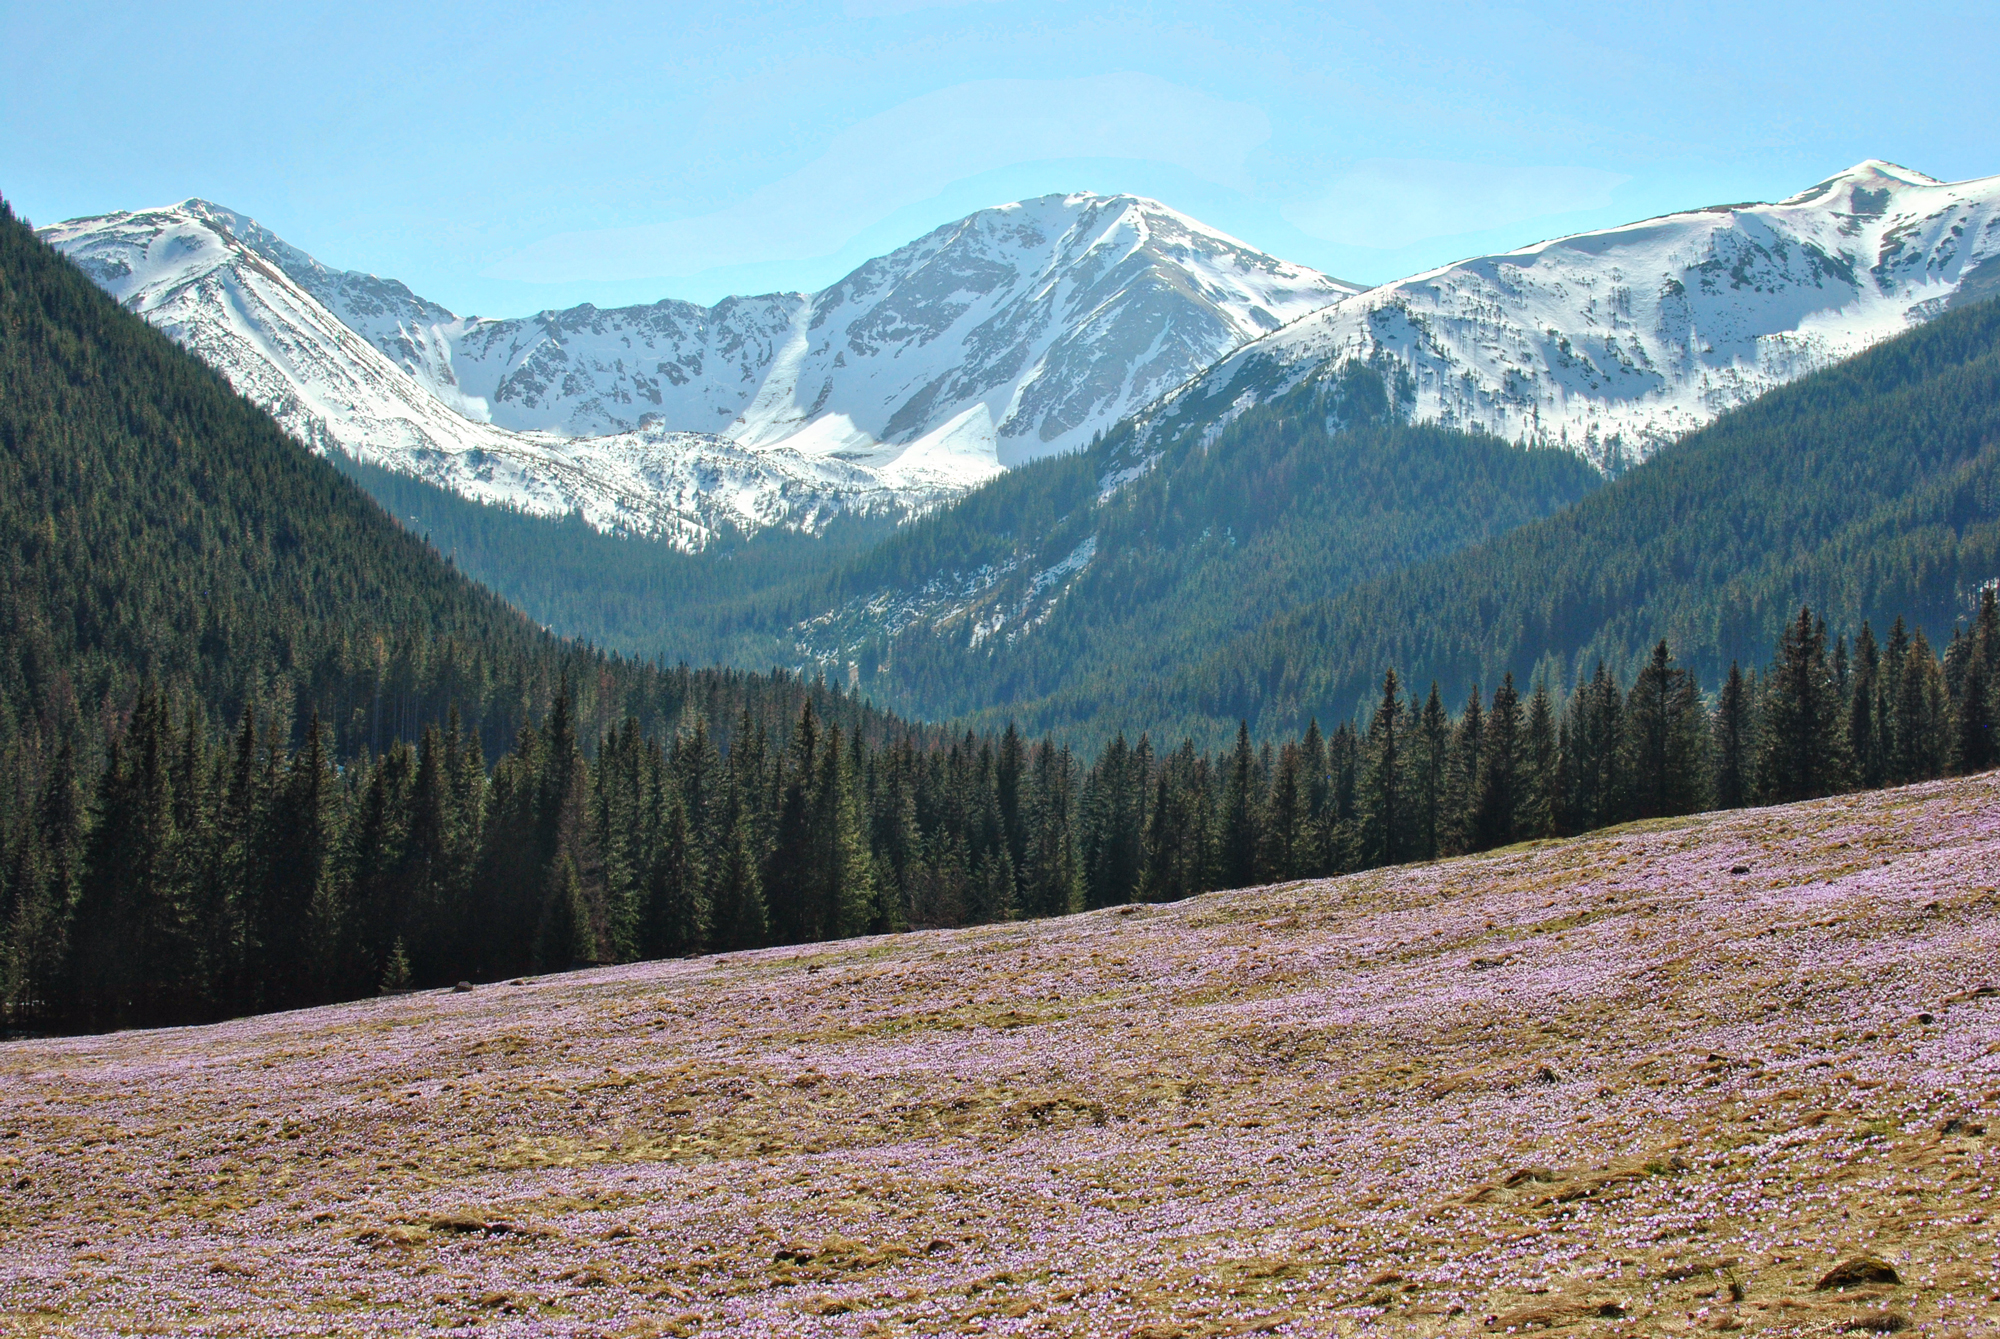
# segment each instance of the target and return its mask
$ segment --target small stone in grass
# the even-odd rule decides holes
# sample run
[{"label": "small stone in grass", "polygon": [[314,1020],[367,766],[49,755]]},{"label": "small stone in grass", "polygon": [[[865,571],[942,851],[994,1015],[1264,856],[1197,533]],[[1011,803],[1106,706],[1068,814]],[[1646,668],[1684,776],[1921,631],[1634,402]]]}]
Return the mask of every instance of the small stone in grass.
[{"label": "small stone in grass", "polygon": [[1875,1257],[1857,1256],[1840,1262],[1819,1280],[1815,1288],[1820,1291],[1850,1287],[1866,1284],[1883,1284],[1900,1285],[1901,1281],[1897,1271],[1888,1263]]},{"label": "small stone in grass", "polygon": [[1750,872],[1750,866],[1746,864],[1739,864],[1731,867],[1730,872],[1733,875],[1742,875]]},{"label": "small stone in grass", "polygon": [[466,981],[459,981],[453,988],[453,993],[463,993],[470,992],[472,988],[471,984]]},{"label": "small stone in grass", "polygon": [[1909,1328],[1911,1323],[1908,1317],[1892,1311],[1881,1311],[1859,1315],[1842,1327],[1843,1333],[1896,1333]]},{"label": "small stone in grass", "polygon": [[1916,1015],[1916,1020],[1919,1024],[1928,1025],[1935,1022],[1935,1018],[1933,1014],[1929,1012],[1921,1012]]}]

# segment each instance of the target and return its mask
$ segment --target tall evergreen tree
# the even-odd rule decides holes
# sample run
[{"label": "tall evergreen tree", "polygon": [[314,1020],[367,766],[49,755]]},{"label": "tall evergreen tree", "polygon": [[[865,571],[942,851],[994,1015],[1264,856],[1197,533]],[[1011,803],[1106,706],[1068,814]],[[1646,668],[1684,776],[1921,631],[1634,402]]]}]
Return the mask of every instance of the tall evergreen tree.
[{"label": "tall evergreen tree", "polygon": [[1646,818],[1690,813],[1703,806],[1708,794],[1708,723],[1692,673],[1676,665],[1665,641],[1661,640],[1638,675],[1629,694],[1624,715],[1626,774],[1629,779],[1629,811],[1633,817]]},{"label": "tall evergreen tree", "polygon": [[1738,664],[1732,662],[1727,679],[1721,691],[1713,721],[1713,793],[1716,806],[1725,809],[1741,808],[1748,803],[1751,789],[1754,742],[1752,726],[1752,694]]},{"label": "tall evergreen tree", "polygon": [[1479,753],[1474,831],[1479,849],[1489,849],[1516,841],[1516,811],[1520,793],[1519,779],[1524,740],[1521,709],[1510,673],[1494,693]]},{"label": "tall evergreen tree", "polygon": [[1385,672],[1380,697],[1368,727],[1361,800],[1361,858],[1374,865],[1393,865],[1405,857],[1405,833],[1409,825],[1405,799],[1405,783],[1408,766],[1405,754],[1404,704],[1394,669]]},{"label": "tall evergreen tree", "polygon": [[1240,722],[1235,749],[1229,762],[1222,803],[1221,872],[1225,887],[1249,887],[1257,883],[1257,858],[1260,841],[1262,798],[1258,793],[1256,761],[1246,722]]},{"label": "tall evergreen tree", "polygon": [[1761,718],[1760,794],[1774,802],[1787,802],[1833,793],[1847,785],[1848,775],[1844,707],[1833,671],[1827,660],[1826,628],[1803,606],[1782,634],[1766,686]]}]

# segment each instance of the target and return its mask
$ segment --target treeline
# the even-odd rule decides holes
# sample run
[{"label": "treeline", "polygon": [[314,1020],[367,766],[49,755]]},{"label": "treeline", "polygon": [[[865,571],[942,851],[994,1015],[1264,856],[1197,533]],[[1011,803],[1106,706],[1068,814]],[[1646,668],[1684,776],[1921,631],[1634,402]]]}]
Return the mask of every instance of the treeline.
[{"label": "treeline", "polygon": [[1711,702],[1662,642],[1628,687],[1601,666],[1560,696],[1544,682],[1523,694],[1509,678],[1450,713],[1434,684],[1419,701],[1389,672],[1368,718],[1257,748],[1242,726],[1234,748],[1215,755],[1116,738],[1087,766],[1056,741],[1026,742],[1016,730],[947,740],[910,731],[880,744],[804,702],[790,723],[741,717],[723,748],[705,720],[665,737],[632,719],[592,740],[580,736],[569,690],[488,769],[477,738],[456,721],[337,768],[324,726],[311,722],[296,750],[249,712],[225,740],[160,693],[145,693],[94,776],[81,776],[72,751],[56,753],[33,803],[14,816],[0,865],[5,1001],[15,1024],[78,1028],[189,1021],[431,985],[612,962],[1034,916],[1427,859],[1712,807],[1788,801],[1993,767],[2000,615],[1991,590],[1942,657],[1899,620],[1882,643],[1865,623],[1851,645],[1801,609],[1761,674],[1733,669]]}]

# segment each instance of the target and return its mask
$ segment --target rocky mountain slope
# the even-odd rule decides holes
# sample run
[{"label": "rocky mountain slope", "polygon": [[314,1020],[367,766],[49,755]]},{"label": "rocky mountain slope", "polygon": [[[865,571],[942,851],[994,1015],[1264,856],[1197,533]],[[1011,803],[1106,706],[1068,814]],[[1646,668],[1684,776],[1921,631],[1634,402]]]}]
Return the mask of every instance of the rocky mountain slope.
[{"label": "rocky mountain slope", "polygon": [[1685,212],[1460,262],[1348,298],[1238,351],[1151,414],[1147,440],[1209,433],[1244,405],[1268,398],[1316,371],[1360,359],[1394,381],[1404,414],[1418,420],[1485,430],[1512,441],[1559,443],[1613,470],[1766,391],[1867,348],[1960,302],[2000,292],[2000,176],[1949,184],[1889,163],[1869,160],[1776,204],[1727,205]]},{"label": "rocky mountain slope", "polygon": [[2000,789],[1991,775],[1774,809],[1705,815],[1428,865],[1041,921],[604,969],[188,1028],[0,1044],[2,1323],[34,1333],[126,1334],[201,1325],[249,1332],[631,1334],[764,1333],[1391,1334],[1993,1333],[2000,1028],[1994,870],[2000,851]]},{"label": "rocky mountain slope", "polygon": [[243,215],[204,201],[61,223],[42,232],[118,298],[201,354],[308,443],[402,470],[482,500],[510,502],[541,514],[580,510],[598,527],[660,534],[699,549],[720,526],[814,528],[839,511],[911,511],[980,483],[1005,465],[1071,448],[1185,381],[1226,352],[1357,289],[1259,253],[1149,200],[1055,195],[977,213],[864,266],[823,293],[729,299],[709,309],[674,301],[607,312],[587,306],[516,320],[461,318],[392,280],[328,268]]}]

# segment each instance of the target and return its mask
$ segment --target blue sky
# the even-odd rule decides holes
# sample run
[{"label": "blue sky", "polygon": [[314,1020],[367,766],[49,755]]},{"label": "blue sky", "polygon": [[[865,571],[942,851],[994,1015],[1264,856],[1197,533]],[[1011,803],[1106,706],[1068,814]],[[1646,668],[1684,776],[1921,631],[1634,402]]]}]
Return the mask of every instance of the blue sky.
[{"label": "blue sky", "polygon": [[205,196],[247,212],[329,263],[394,276],[462,313],[512,314],[588,300],[604,304],[824,286],[862,261],[979,207],[1057,190],[1147,193],[1269,251],[1354,280],[1379,282],[1459,257],[1689,206],[1784,196],[1862,158],[1883,157],[1951,180],[2000,172],[1994,5],[1767,5],[1089,4],[1044,0],[847,0],[843,3],[289,5],[24,3],[10,6],[0,64],[0,192],[37,222]]}]

